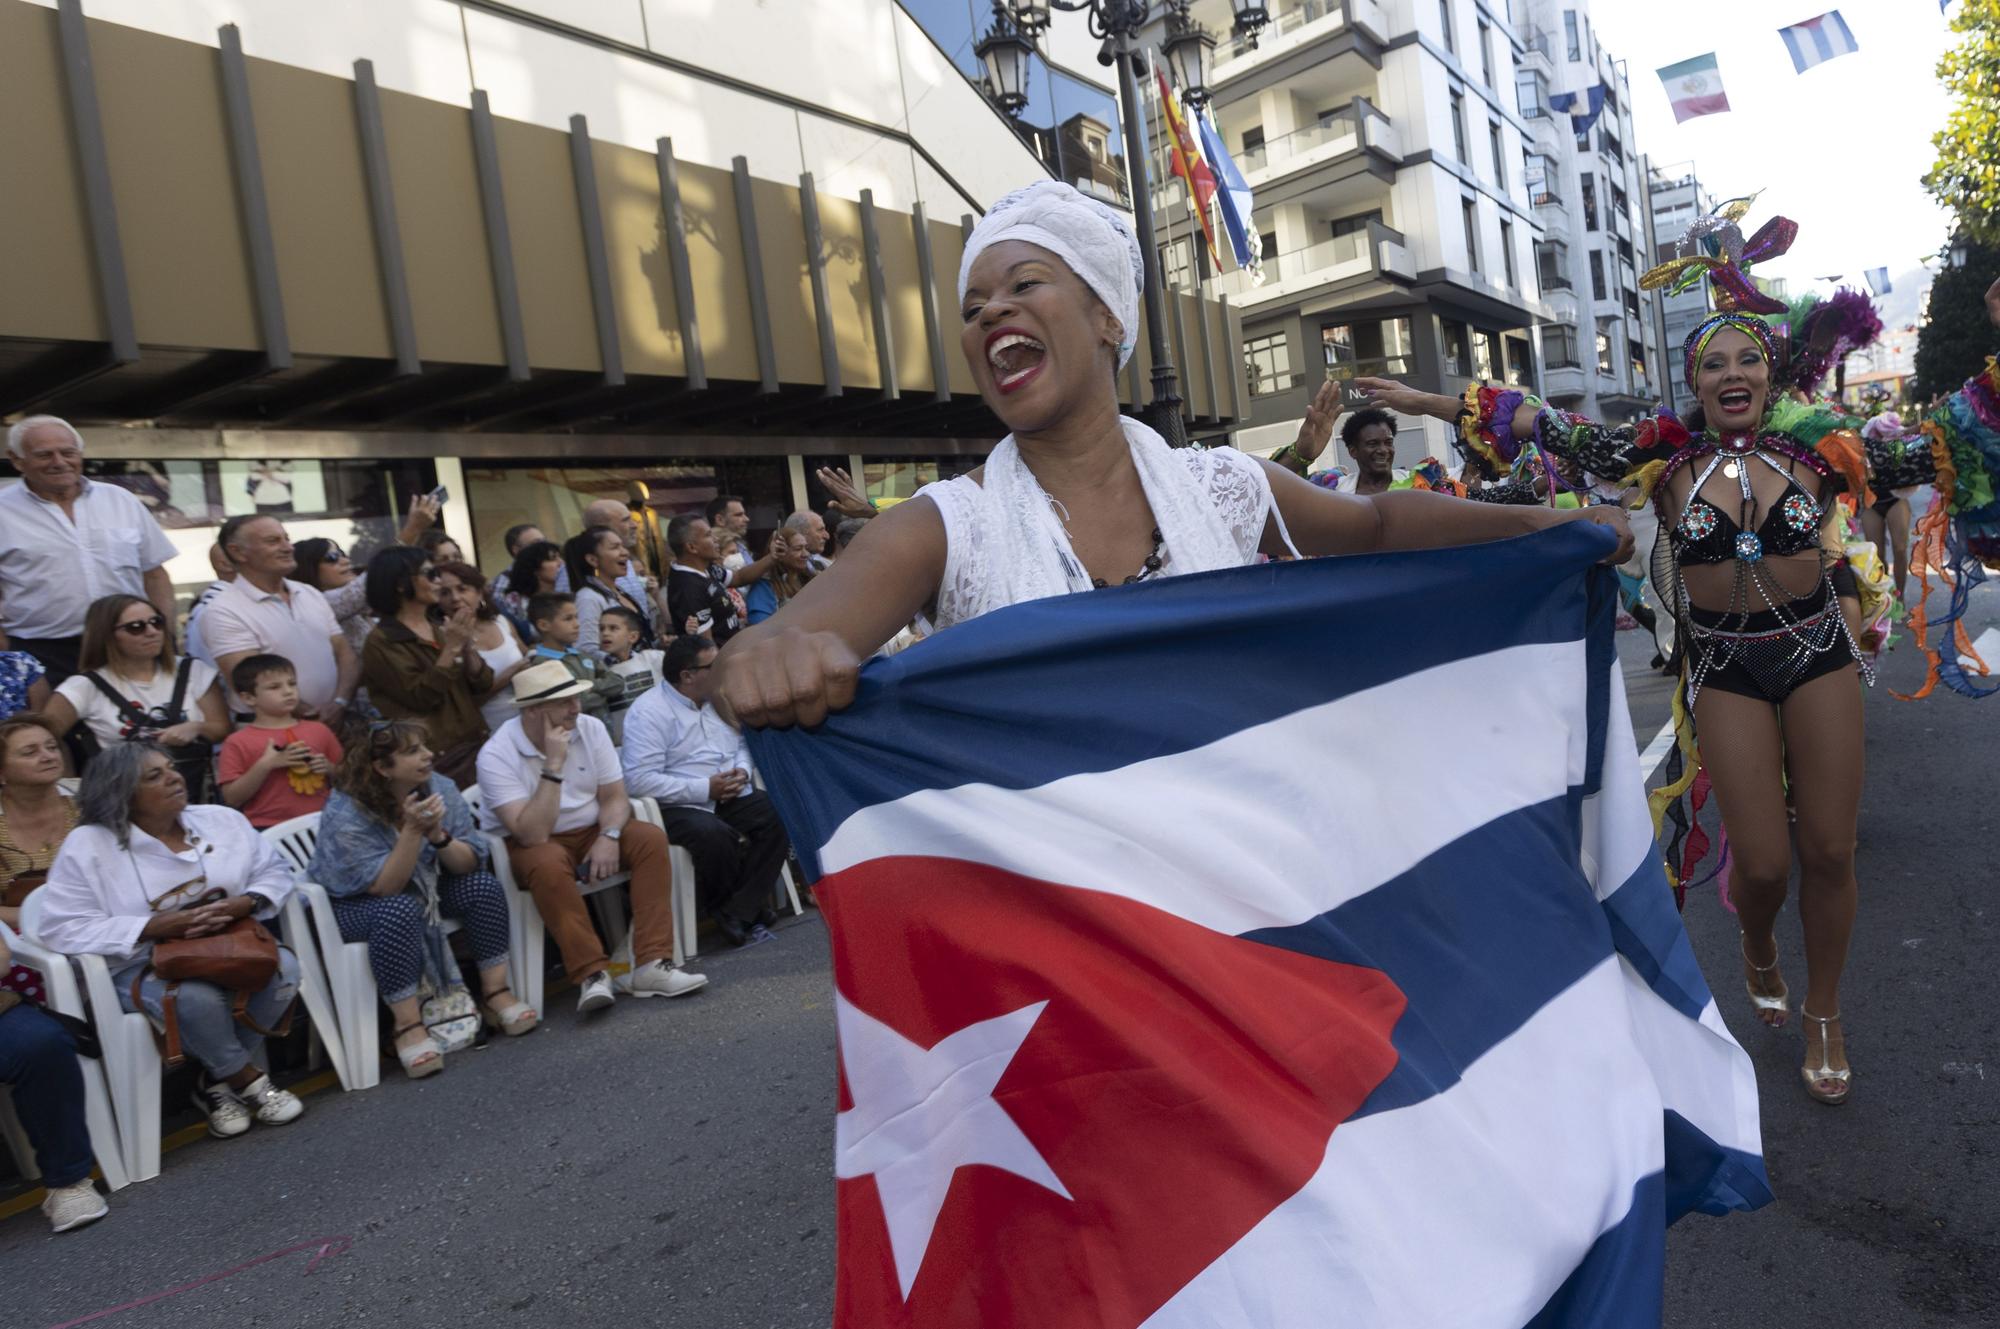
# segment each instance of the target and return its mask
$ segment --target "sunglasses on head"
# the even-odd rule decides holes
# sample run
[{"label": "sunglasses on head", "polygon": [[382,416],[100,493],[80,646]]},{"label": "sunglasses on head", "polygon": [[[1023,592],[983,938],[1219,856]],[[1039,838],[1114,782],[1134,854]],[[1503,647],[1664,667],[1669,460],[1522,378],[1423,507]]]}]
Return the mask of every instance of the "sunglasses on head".
[{"label": "sunglasses on head", "polygon": [[165,625],[165,619],[157,613],[147,618],[117,624],[119,630],[135,636],[151,631],[161,631]]}]

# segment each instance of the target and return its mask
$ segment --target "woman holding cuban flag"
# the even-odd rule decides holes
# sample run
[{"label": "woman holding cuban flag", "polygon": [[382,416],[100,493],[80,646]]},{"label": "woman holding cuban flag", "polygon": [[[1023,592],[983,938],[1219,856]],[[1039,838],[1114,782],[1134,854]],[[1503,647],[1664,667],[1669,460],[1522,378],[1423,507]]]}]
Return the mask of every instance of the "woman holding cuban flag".
[{"label": "woman holding cuban flag", "polygon": [[1064,184],[1044,180],[996,203],[971,235],[960,270],[961,348],[986,401],[1011,431],[972,474],[930,485],[872,522],[834,565],[767,621],[739,634],[718,658],[716,699],[745,726],[813,725],[853,701],[860,663],[919,613],[941,628],[1018,602],[1251,563],[1262,553],[1343,554],[1487,542],[1578,519],[1608,525],[1620,535],[1611,563],[1623,561],[1632,546],[1624,515],[1616,507],[1564,511],[1467,503],[1434,493],[1400,491],[1364,496],[1334,492],[1231,448],[1172,450],[1153,430],[1120,413],[1116,379],[1138,336],[1142,260],[1137,241],[1121,215]]}]

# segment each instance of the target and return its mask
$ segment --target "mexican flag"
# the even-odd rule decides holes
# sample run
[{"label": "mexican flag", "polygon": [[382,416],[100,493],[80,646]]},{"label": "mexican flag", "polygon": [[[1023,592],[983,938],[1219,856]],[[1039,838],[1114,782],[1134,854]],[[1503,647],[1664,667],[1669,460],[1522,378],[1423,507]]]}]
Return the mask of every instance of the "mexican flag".
[{"label": "mexican flag", "polygon": [[1729,111],[1731,108],[1721,81],[1714,52],[1661,68],[1657,72],[1667,91],[1677,123],[1699,116]]}]

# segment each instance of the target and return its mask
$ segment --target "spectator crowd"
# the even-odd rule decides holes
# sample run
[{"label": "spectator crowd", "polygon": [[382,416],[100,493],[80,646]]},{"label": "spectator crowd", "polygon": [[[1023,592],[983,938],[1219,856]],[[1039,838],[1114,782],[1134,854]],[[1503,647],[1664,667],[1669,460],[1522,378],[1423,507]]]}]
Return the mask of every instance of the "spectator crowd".
[{"label": "spectator crowd", "polygon": [[[627,997],[683,996],[709,981],[676,964],[670,843],[692,858],[697,916],[736,947],[773,941],[774,899],[790,846],[739,734],[713,711],[708,682],[718,647],[772,614],[832,561],[875,509],[842,470],[821,470],[837,523],[798,511],[755,552],[744,502],[728,494],[665,522],[664,556],[654,556],[645,523],[617,498],[592,501],[569,534],[523,523],[505,532],[506,564],[483,573],[440,525],[440,503],[417,497],[395,541],[360,563],[332,539],[292,540],[282,517],[265,511],[228,518],[208,555],[215,574],[181,622],[166,565],[177,550],[129,491],[85,476],[83,437],[63,420],[35,415],[8,430],[7,455],[23,480],[0,493],[0,1070],[48,1191],[43,1208],[56,1232],[88,1224],[108,1211],[93,1182],[75,1023],[47,1009],[43,976],[12,961],[8,940],[22,937],[61,955],[102,955],[124,1011],[145,1013],[163,1033],[163,1057],[197,1066],[193,1100],[217,1138],[295,1121],[305,1105],[270,1078],[265,1039],[285,1033],[301,974],[288,948],[247,978],[183,971],[182,944],[224,936],[251,946],[304,879],[326,889],[342,941],[365,941],[394,1056],[411,1078],[435,1074],[485,1029],[519,1036],[541,1019],[510,981],[511,878],[547,928],[585,1014]],[[632,923],[628,939],[600,935],[585,897],[623,877]],[[298,878],[268,832],[318,818],[312,859]]]}]

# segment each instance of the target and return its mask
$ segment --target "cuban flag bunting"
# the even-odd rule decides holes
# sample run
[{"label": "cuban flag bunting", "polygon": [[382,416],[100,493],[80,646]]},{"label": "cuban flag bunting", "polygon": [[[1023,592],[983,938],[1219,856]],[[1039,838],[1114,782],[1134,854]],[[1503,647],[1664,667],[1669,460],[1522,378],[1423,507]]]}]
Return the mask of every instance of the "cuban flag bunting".
[{"label": "cuban flag bunting", "polygon": [[1709,53],[1656,70],[1667,92],[1677,124],[1699,116],[1731,111],[1714,53]]},{"label": "cuban flag bunting", "polygon": [[1879,267],[1866,270],[1865,278],[1873,294],[1877,296],[1885,295],[1891,292],[1892,286],[1887,267]]},{"label": "cuban flag bunting", "polygon": [[1800,73],[1836,57],[1858,51],[1858,45],[1838,9],[1779,30],[1794,63],[1796,72]]},{"label": "cuban flag bunting", "polygon": [[816,889],[832,941],[840,1069],[836,1134],[838,1253],[835,1325],[846,1328],[1207,1329],[1211,1326],[1654,1327],[1662,1322],[1664,1226],[1686,1212],[1752,1209],[1768,1200],[1751,1066],[1720,1020],[1680,924],[1655,848],[1611,637],[1618,593],[1602,529],[1577,524],[1472,548],[1263,565],[1038,601],[983,616],[863,668],[857,702],[816,730],[755,732],[752,747]]}]

